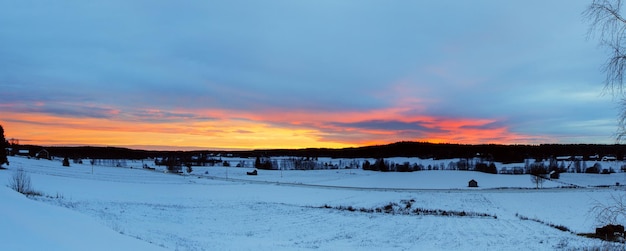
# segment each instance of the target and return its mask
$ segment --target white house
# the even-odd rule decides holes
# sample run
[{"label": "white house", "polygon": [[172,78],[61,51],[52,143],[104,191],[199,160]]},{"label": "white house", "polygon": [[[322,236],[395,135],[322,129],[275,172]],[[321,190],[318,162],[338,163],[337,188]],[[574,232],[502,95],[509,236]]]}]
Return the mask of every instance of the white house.
[{"label": "white house", "polygon": [[601,160],[602,161],[615,161],[618,159],[614,156],[606,155],[608,156],[603,156]]}]

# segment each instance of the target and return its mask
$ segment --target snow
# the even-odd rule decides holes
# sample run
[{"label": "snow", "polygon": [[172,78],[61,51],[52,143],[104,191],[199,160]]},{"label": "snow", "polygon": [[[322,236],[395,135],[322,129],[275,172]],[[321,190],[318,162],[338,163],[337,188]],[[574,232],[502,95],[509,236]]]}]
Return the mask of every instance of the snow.
[{"label": "snow", "polygon": [[[296,171],[276,171],[259,170],[259,176],[249,176],[240,171],[233,173],[232,169],[227,177],[225,167],[213,167],[211,168],[195,168],[201,172],[197,175],[203,176],[253,181],[260,181],[270,183],[289,183],[344,187],[394,189],[477,189],[468,187],[468,182],[473,179],[478,181],[479,189],[489,189],[513,187],[518,188],[535,188],[535,184],[530,182],[530,177],[517,175],[499,175],[468,171],[421,171],[405,173],[391,172],[375,172],[356,169]],[[547,180],[543,184],[544,189],[564,186],[564,184]],[[208,175],[204,175],[203,170],[210,170]]]},{"label": "snow", "polygon": [[[195,167],[191,175],[166,174],[162,171],[95,166],[75,164],[64,168],[59,161],[37,160],[10,156],[10,170],[0,171],[0,183],[8,184],[14,170],[21,167],[30,175],[34,189],[44,195],[30,199],[2,186],[0,190],[1,207],[0,250],[159,250],[278,250],[560,250],[602,246],[600,241],[557,230],[534,221],[519,219],[516,214],[567,227],[576,233],[593,232],[598,223],[590,212],[595,202],[608,202],[612,195],[623,193],[623,187],[594,187],[600,185],[612,185],[625,179],[624,173],[607,175],[577,174],[562,174],[561,182],[576,184],[585,188],[559,188],[563,183],[546,181],[543,189],[535,189],[528,175],[499,175],[462,171],[422,171],[410,173],[383,173],[351,169],[304,171],[260,171],[258,176],[245,175],[252,168]],[[414,208],[435,209],[491,214],[498,217],[462,217],[354,212],[323,207],[375,208],[412,199]],[[467,184],[470,179],[478,180],[479,188],[468,188]],[[143,166],[139,161],[128,166]]]},{"label": "snow", "polygon": [[2,227],[0,227],[0,244],[3,250],[166,250],[159,247],[143,241],[120,234],[102,225],[90,217],[65,208],[50,205],[30,200],[6,187],[0,187],[0,196],[4,205],[0,209]]},{"label": "snow", "polygon": [[574,184],[580,186],[614,186],[617,182],[621,185],[626,185],[626,173],[599,174],[592,174],[582,173],[578,174],[572,173],[562,173],[560,179],[563,182]]}]

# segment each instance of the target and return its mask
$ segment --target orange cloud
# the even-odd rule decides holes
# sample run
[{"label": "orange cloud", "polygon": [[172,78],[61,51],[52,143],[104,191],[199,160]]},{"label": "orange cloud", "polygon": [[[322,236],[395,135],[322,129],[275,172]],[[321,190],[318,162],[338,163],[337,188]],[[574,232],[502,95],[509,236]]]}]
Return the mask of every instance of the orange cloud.
[{"label": "orange cloud", "polygon": [[335,148],[388,143],[399,141],[418,141],[460,143],[500,143],[504,144],[519,143],[533,143],[546,138],[539,138],[513,133],[504,125],[498,125],[495,119],[447,118],[431,116],[408,116],[404,115],[412,108],[400,107],[389,108],[366,111],[328,112],[295,111],[287,109],[257,112],[211,109],[166,111],[154,109],[126,112],[110,108],[109,117],[97,118],[64,116],[33,112],[29,113],[11,112],[0,112],[0,123],[5,127],[5,133],[8,138],[16,138],[25,144],[54,145],[168,146],[183,148],[195,147],[200,148],[223,148],[236,149],[328,147]]},{"label": "orange cloud", "polygon": [[57,145],[105,145],[116,146],[145,145],[182,147],[217,148],[241,148],[246,149],[269,148],[331,147],[339,147],[352,146],[344,143],[320,142],[315,139],[315,130],[304,128],[283,128],[260,122],[234,119],[215,121],[202,121],[180,122],[160,124],[93,118],[69,118],[40,114],[28,114],[8,113],[2,112],[2,118],[11,118],[0,121],[5,129],[5,136],[9,138],[17,138],[24,144]]}]

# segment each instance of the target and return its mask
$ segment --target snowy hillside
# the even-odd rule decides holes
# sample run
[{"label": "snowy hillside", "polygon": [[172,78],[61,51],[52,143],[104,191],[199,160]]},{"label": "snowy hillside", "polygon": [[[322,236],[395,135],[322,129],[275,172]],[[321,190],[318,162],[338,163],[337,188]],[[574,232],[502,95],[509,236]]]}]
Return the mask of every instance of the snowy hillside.
[{"label": "snowy hillside", "polygon": [[[534,189],[528,175],[499,175],[462,171],[423,171],[411,173],[384,173],[360,170],[274,171],[259,170],[259,176],[247,176],[249,168],[195,167],[191,175],[166,174],[161,171],[95,166],[76,164],[64,168],[59,161],[39,160],[11,157],[9,169],[0,171],[0,183],[8,184],[15,169],[22,168],[31,177],[33,189],[43,194],[29,199],[7,188],[0,189],[0,199],[6,204],[0,210],[3,217],[0,233],[0,243],[9,250],[83,250],[157,250],[162,247],[168,250],[491,250],[570,250],[604,245],[599,241],[578,236],[573,233],[593,232],[598,223],[589,211],[597,201],[607,202],[612,195],[623,193],[622,187],[561,189],[562,183],[546,181],[543,189]],[[607,175],[564,174],[561,180],[581,186],[589,186],[625,183],[623,173]],[[401,214],[404,207],[414,210],[420,209],[444,212],[461,212],[487,216],[455,216],[415,214]],[[569,228],[573,232],[565,232],[531,220],[521,220],[516,214]],[[387,207],[398,209],[395,214],[365,210]],[[470,179],[478,180],[479,188],[467,188]]]},{"label": "snowy hillside", "polygon": [[1,220],[0,235],[0,245],[3,250],[119,250],[167,250],[149,243],[127,236],[122,235],[115,231],[103,225],[93,218],[71,210],[30,200],[8,188],[0,187],[0,197],[3,205],[0,209]]}]

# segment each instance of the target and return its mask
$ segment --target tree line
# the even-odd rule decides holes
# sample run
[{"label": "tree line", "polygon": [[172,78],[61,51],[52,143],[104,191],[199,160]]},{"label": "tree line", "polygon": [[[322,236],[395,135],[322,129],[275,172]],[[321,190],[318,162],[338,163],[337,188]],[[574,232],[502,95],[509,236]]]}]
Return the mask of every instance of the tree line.
[{"label": "tree line", "polygon": [[[324,148],[289,149],[277,149],[238,151],[158,151],[141,150],[115,147],[94,147],[90,146],[74,147],[45,147],[34,145],[7,145],[15,151],[19,149],[29,150],[32,155],[45,148],[51,156],[68,157],[72,159],[86,158],[95,159],[134,159],[161,158],[165,157],[193,161],[193,156],[226,156],[250,158],[288,156],[307,158],[323,157],[338,158],[371,158],[412,157],[440,159],[471,158],[479,156],[489,162],[514,163],[520,163],[529,158],[540,159],[549,159],[558,156],[580,156],[585,160],[592,156],[614,156],[619,160],[624,158],[626,151],[626,145],[616,144],[612,145],[590,144],[553,144],[531,145],[503,145],[491,144],[477,145],[449,144],[418,142],[398,142],[393,144],[336,149]],[[4,139],[5,144],[9,143]]]}]

